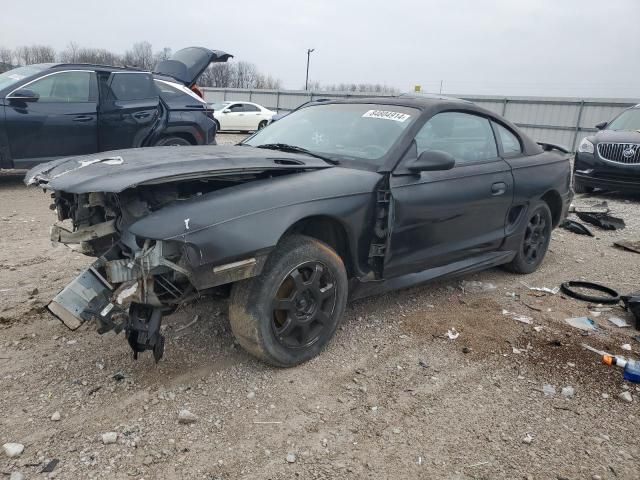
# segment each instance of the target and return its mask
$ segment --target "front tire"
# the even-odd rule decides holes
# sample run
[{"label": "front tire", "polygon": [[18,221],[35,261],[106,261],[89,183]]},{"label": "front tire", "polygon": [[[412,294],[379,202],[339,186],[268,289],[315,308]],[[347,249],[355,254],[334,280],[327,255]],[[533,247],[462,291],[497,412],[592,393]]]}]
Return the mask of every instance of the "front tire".
[{"label": "front tire", "polygon": [[231,328],[237,340],[244,349],[266,363],[279,367],[293,367],[317,356],[334,335],[345,309],[348,292],[347,276],[343,262],[334,250],[318,240],[300,235],[294,235],[284,239],[270,255],[260,275],[233,285],[229,305],[229,315]]},{"label": "front tire", "polygon": [[542,262],[547,252],[551,236],[552,224],[552,217],[550,209],[546,203],[534,204],[529,214],[524,235],[517,254],[510,264],[505,265],[506,269],[515,273],[526,274],[534,272]]}]

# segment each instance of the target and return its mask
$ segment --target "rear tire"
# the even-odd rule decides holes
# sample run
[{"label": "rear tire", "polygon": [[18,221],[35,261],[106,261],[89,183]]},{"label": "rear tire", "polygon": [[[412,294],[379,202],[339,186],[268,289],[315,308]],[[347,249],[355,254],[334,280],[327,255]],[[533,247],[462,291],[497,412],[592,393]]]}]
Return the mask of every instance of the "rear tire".
[{"label": "rear tire", "polygon": [[574,183],[573,188],[575,193],[580,194],[586,193],[588,194],[593,192],[594,191],[594,187],[590,187],[585,185],[579,181],[574,179]]},{"label": "rear tire", "polygon": [[334,335],[346,305],[348,290],[346,270],[340,257],[327,245],[315,239],[300,235],[294,235],[284,239],[270,255],[260,276],[233,284],[229,305],[229,315],[231,328],[237,340],[244,349],[266,363],[279,367],[293,367],[317,356]]},{"label": "rear tire", "polygon": [[181,137],[175,136],[170,136],[162,138],[157,142],[156,142],[155,146],[188,146],[193,145],[186,139]]},{"label": "rear tire", "polygon": [[531,273],[537,269],[542,262],[544,258],[548,248],[551,236],[552,224],[552,216],[548,204],[544,203],[534,204],[530,210],[523,238],[516,256],[510,263],[504,266],[508,270],[515,273],[524,274]]},{"label": "rear tire", "polygon": [[258,126],[258,130],[260,130],[266,127],[268,123],[266,120],[264,120],[260,122]]}]

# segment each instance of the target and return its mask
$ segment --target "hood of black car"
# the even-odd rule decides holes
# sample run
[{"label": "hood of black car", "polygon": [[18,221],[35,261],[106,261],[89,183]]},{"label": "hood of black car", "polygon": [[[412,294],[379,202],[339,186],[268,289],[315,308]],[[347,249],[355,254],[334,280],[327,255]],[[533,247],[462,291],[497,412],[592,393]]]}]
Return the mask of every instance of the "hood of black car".
[{"label": "hood of black car", "polygon": [[170,59],[159,62],[154,69],[154,73],[170,76],[190,87],[194,85],[199,77],[210,63],[221,62],[225,62],[234,56],[223,51],[211,50],[201,47],[189,47],[180,50],[173,54]]},{"label": "hood of black car", "polygon": [[302,154],[287,153],[244,146],[205,146],[183,147],[151,147],[104,152],[90,155],[66,158],[39,165],[28,172],[25,178],[26,185],[37,185],[50,190],[74,193],[105,192],[116,193],[137,186],[227,175],[264,172],[269,170],[278,171],[298,171],[331,168],[332,166],[322,160]]}]

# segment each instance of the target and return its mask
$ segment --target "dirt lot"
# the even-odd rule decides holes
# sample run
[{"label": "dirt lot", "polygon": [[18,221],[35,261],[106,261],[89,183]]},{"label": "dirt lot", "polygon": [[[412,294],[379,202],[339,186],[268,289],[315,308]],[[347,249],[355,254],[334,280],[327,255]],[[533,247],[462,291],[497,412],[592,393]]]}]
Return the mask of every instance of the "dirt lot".
[{"label": "dirt lot", "polygon": [[[588,336],[563,323],[565,318],[589,314],[588,304],[560,295],[537,295],[524,285],[554,287],[571,278],[601,281],[624,292],[640,289],[640,255],[611,247],[616,238],[640,238],[640,198],[604,195],[578,197],[574,204],[591,205],[606,199],[614,213],[624,218],[628,228],[615,233],[596,229],[595,239],[556,229],[546,261],[538,272],[524,278],[495,269],[463,279],[495,284],[495,290],[476,292],[461,289],[461,280],[441,282],[352,303],[336,336],[323,355],[295,369],[272,369],[246,355],[235,343],[228,326],[225,301],[209,299],[182,308],[164,322],[167,341],[165,357],[157,366],[149,353],[134,361],[122,335],[98,335],[90,325],[72,333],[44,309],[48,301],[92,260],[63,248],[52,249],[47,237],[53,219],[48,196],[37,189],[26,189],[16,177],[0,177],[0,443],[19,442],[26,446],[21,456],[9,459],[0,452],[0,479],[21,471],[27,478],[98,479],[374,478],[519,479],[640,479],[640,388],[622,381],[622,373],[599,364],[597,356],[580,348],[582,342],[619,354],[627,354],[620,346],[630,344],[636,357],[640,356],[639,331],[615,327],[605,319],[612,313],[632,321],[620,308],[596,316],[599,331]],[[178,424],[178,411],[187,409],[199,418],[190,425]],[[532,317],[532,324],[520,323],[502,310]],[[117,432],[117,443],[103,444],[102,433]],[[576,389],[574,398],[564,398],[559,391],[568,385]],[[546,397],[542,390],[545,384],[554,385],[557,394]],[[59,460],[52,473],[40,473],[54,458]],[[617,397],[628,389],[634,400],[628,404]],[[461,334],[453,341],[446,336],[452,327]],[[200,320],[182,331],[197,313]],[[237,136],[221,135],[223,141],[235,141]]]}]

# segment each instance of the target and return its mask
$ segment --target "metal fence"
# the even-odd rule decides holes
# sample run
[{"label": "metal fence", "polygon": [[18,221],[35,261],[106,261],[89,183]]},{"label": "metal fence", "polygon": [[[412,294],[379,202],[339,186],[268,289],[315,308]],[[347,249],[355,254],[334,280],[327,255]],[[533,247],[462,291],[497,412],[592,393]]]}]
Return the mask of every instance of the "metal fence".
[{"label": "metal fence", "polygon": [[[503,116],[514,123],[535,140],[560,145],[574,151],[583,137],[595,131],[595,124],[610,120],[625,108],[638,104],[638,99],[616,99],[541,97],[515,97],[460,95],[449,95],[471,101],[487,109]],[[284,90],[257,90],[243,89],[203,88],[205,99],[210,103],[229,100],[238,101],[251,101],[280,112],[292,110],[307,101],[322,98],[350,98],[380,96],[375,94],[298,91]]]}]

